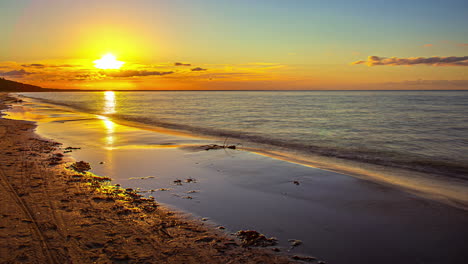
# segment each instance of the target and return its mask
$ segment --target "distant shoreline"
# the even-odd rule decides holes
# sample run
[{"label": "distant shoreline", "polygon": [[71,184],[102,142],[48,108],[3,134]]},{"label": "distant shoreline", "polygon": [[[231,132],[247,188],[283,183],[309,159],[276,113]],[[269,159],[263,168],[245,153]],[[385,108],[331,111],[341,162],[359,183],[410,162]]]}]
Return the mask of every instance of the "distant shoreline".
[{"label": "distant shoreline", "polygon": [[259,90],[253,89],[246,90],[248,89],[233,90],[235,89],[220,90],[216,89],[212,90],[178,90],[160,89],[162,90],[150,89],[122,90],[118,89],[100,89],[96,90],[86,89],[49,88],[45,88],[38,86],[27,84],[22,83],[2,78],[0,78],[0,92],[22,93],[23,92],[103,92],[107,91],[126,92],[189,92],[193,91],[202,92],[267,92],[265,91],[274,92],[354,92],[352,91],[361,92],[395,92],[393,91],[412,92],[437,91],[452,92],[468,91],[468,89],[454,90],[384,90],[370,90],[366,89],[358,90],[332,90],[326,89],[302,90],[294,90],[280,89],[276,90],[268,89],[261,89]]},{"label": "distant shoreline", "polygon": [[[468,90],[118,90],[114,89],[98,90],[86,90],[72,89],[68,89],[42,88],[48,90],[40,91],[36,92],[104,92],[108,91],[121,92],[193,92],[239,92],[438,92],[436,91],[443,92],[468,92]],[[19,93],[24,91],[14,91]]]}]

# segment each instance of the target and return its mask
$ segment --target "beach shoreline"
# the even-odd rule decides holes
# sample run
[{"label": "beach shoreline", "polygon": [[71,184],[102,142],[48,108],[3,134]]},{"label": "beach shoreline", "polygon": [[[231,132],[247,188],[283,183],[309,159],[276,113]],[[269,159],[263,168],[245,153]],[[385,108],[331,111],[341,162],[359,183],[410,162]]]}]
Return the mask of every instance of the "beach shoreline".
[{"label": "beach shoreline", "polygon": [[[33,122],[0,118],[1,149],[5,150],[0,153],[1,190],[0,194],[1,212],[0,260],[7,263],[202,263],[293,263],[287,258],[276,254],[270,249],[258,249],[241,247],[238,241],[215,230],[208,225],[185,218],[180,214],[166,209],[150,199],[144,198],[129,190],[120,189],[106,183],[106,179],[87,173],[80,173],[67,168],[73,161],[63,153],[60,143],[42,139],[33,132],[35,126]],[[0,94],[0,108],[6,108],[5,101],[9,99],[6,94]]]},{"label": "beach shoreline", "polygon": [[[90,163],[94,174],[108,177],[125,189],[131,188],[147,199],[154,195],[157,201],[177,211],[188,213],[195,222],[207,225],[213,230],[211,223],[228,232],[250,229],[278,238],[279,247],[288,249],[288,254],[312,255],[331,263],[414,263],[420,261],[428,263],[455,263],[466,258],[464,238],[468,216],[466,211],[386,185],[331,171],[324,170],[282,159],[278,159],[259,154],[254,151],[235,149],[206,149],[211,143],[221,144],[212,140],[126,126],[104,116],[70,110],[57,106],[39,104],[25,100],[15,104],[6,112],[11,119],[35,121],[37,125],[36,133],[42,137],[61,142],[66,157],[72,157],[76,160],[84,160]],[[297,246],[291,247],[290,241],[301,241]],[[444,245],[450,242],[450,247]]]},{"label": "beach shoreline", "polygon": [[382,160],[383,164],[355,160],[344,157],[337,157],[309,152],[300,151],[282,146],[274,146],[263,143],[253,142],[229,136],[223,137],[182,129],[177,126],[162,126],[155,124],[140,122],[130,119],[122,119],[106,112],[100,113],[87,110],[83,108],[45,99],[19,95],[20,98],[46,106],[56,107],[63,110],[74,112],[86,113],[93,118],[97,116],[102,119],[122,126],[182,137],[203,139],[207,142],[221,144],[226,141],[230,144],[234,144],[237,149],[284,161],[347,175],[394,188],[422,197],[444,203],[468,211],[468,184],[462,171],[455,175],[445,175],[430,165],[425,165],[423,170],[417,170],[389,164]]}]

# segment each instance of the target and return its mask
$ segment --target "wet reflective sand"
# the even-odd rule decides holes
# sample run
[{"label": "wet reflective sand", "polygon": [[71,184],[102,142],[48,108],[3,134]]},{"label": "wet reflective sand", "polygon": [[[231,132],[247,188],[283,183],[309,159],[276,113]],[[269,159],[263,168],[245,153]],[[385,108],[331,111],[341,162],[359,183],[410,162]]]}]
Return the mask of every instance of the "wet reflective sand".
[{"label": "wet reflective sand", "polygon": [[[196,146],[217,143],[207,139],[162,133],[117,124],[103,116],[90,115],[44,105],[26,103],[13,109],[9,117],[39,122],[38,133],[63,143],[65,147],[81,147],[69,153],[75,159],[90,162],[94,173],[112,178],[124,187],[138,188],[146,195],[155,197],[158,201],[191,213],[196,217],[208,219],[232,232],[242,229],[254,229],[269,236],[276,236],[282,246],[288,247],[288,239],[299,239],[304,243],[291,251],[310,254],[331,263],[453,263],[468,258],[465,236],[468,231],[468,212],[374,183],[345,175],[301,165],[245,151],[223,149],[207,151]],[[181,179],[181,185],[173,182]]]}]

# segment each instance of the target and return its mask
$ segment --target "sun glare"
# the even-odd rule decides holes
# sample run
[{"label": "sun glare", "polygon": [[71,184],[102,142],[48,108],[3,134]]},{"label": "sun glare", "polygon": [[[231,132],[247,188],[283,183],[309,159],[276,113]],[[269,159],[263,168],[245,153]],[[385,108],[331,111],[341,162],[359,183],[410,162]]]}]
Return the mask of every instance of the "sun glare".
[{"label": "sun glare", "polygon": [[104,92],[104,114],[113,114],[116,112],[115,107],[116,109],[116,105],[115,92],[113,91],[108,91]]},{"label": "sun glare", "polygon": [[105,55],[100,59],[94,61],[95,65],[96,68],[103,69],[118,69],[122,67],[122,65],[126,62],[118,61],[116,58],[113,54],[109,53]]}]

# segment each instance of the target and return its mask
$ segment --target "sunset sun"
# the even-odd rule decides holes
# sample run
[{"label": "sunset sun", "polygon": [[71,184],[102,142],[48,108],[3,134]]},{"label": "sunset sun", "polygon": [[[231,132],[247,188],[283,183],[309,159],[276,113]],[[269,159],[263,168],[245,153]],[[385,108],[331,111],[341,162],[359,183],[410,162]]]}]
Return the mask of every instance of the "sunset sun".
[{"label": "sunset sun", "polygon": [[468,264],[468,0],[358,0],[296,1],[264,0],[98,0],[0,0],[0,263],[130,263],[215,264],[219,263],[412,264]]},{"label": "sunset sun", "polygon": [[96,68],[103,69],[118,69],[122,67],[122,65],[126,62],[118,61],[116,58],[113,54],[109,53],[105,55],[100,59],[94,61],[95,65]]}]

